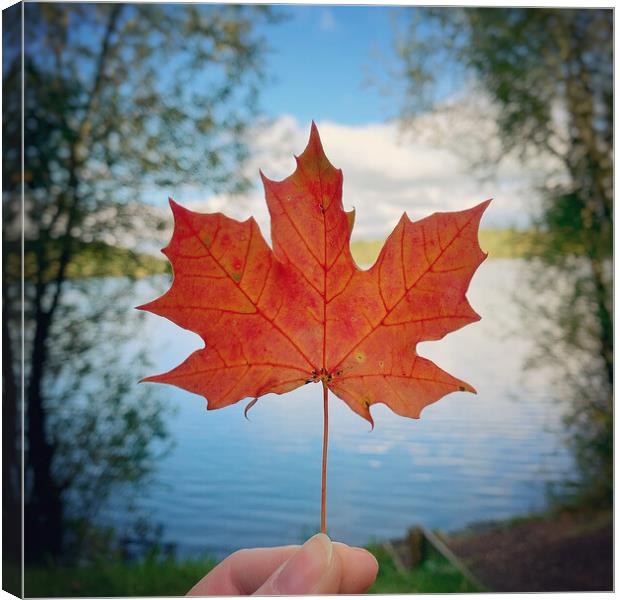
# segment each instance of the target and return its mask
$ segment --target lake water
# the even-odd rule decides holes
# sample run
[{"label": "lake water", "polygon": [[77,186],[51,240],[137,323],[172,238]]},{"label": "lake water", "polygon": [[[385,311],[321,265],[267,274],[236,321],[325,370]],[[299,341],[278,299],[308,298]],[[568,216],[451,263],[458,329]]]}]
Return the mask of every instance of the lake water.
[{"label": "lake water", "polygon": [[[483,319],[437,342],[420,344],[419,353],[478,389],[478,394],[455,393],[426,408],[419,421],[399,417],[382,405],[372,408],[376,425],[374,431],[335,396],[331,396],[327,496],[327,524],[331,538],[355,545],[400,536],[415,522],[452,531],[473,522],[510,517],[543,507],[548,483],[560,479],[572,466],[558,434],[562,408],[552,400],[551,374],[540,371],[524,377],[521,366],[531,347],[512,296],[519,279],[519,261],[493,260],[484,262],[473,280],[468,297]],[[298,543],[317,530],[320,518],[322,419],[322,394],[319,385],[308,385],[284,396],[264,396],[250,412],[250,422],[243,418],[245,402],[207,414],[204,399],[167,385],[155,387],[177,411],[168,423],[177,446],[160,464],[153,485],[141,490],[138,506],[152,521],[164,524],[164,541],[176,544],[179,555],[211,555],[220,558],[238,548]],[[148,315],[145,325],[154,372],[162,372],[181,362],[193,349],[203,346],[199,338],[154,315]],[[162,292],[168,284],[162,279],[136,285],[136,297],[128,300],[135,305],[153,298],[152,285]],[[117,522],[130,518],[113,506],[108,514]]]}]

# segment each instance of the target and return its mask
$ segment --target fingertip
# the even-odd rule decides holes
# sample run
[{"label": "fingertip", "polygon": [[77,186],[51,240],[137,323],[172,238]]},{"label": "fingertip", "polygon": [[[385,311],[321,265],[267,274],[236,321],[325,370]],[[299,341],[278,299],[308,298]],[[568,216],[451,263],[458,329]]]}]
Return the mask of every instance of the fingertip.
[{"label": "fingertip", "polygon": [[356,547],[349,548],[353,553],[358,564],[366,571],[373,574],[373,581],[377,574],[379,568],[379,564],[375,556],[371,552],[364,548]]},{"label": "fingertip", "polygon": [[378,562],[374,555],[364,548],[356,547],[350,547],[344,544],[338,543],[334,543],[341,560],[342,567],[341,594],[359,594],[365,592],[374,582],[377,576],[379,567]]}]

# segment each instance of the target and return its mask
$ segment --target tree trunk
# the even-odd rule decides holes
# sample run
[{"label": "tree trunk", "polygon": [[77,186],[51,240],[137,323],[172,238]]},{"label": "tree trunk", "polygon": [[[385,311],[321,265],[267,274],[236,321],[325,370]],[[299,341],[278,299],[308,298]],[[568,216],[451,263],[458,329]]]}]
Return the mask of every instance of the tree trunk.
[{"label": "tree trunk", "polygon": [[7,305],[7,287],[3,282],[2,337],[3,346],[2,359],[3,387],[2,414],[3,484],[2,496],[3,508],[2,512],[3,534],[3,560],[20,565],[22,556],[22,533],[21,529],[22,517],[21,479],[22,465],[20,416],[18,411],[21,375],[21,361],[16,364],[10,333],[14,327],[14,323],[10,322]]},{"label": "tree trunk", "polygon": [[37,309],[35,334],[33,345],[27,394],[27,422],[26,426],[28,458],[27,463],[27,481],[31,484],[25,509],[25,530],[24,537],[26,562],[30,563],[37,562],[48,556],[56,558],[60,556],[62,549],[62,525],[63,517],[61,492],[53,480],[52,469],[54,449],[47,436],[47,418],[42,387],[44,370],[47,354],[47,341],[52,315]]}]

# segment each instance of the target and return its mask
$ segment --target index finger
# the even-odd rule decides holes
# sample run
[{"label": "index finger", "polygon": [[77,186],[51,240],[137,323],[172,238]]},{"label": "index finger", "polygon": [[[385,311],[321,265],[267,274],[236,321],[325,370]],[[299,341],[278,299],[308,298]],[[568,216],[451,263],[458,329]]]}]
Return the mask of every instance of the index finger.
[{"label": "index finger", "polygon": [[278,567],[292,556],[300,548],[299,544],[272,548],[259,548],[239,550],[225,559],[195,585],[186,595],[190,596],[231,595],[250,595],[261,586]]}]

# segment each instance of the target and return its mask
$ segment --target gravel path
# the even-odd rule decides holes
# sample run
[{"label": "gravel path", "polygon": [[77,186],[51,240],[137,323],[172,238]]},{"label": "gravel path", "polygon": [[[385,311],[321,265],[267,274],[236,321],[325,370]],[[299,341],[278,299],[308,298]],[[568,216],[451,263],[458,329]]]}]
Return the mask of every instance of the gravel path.
[{"label": "gravel path", "polygon": [[578,514],[565,513],[549,518],[537,518],[511,523],[476,527],[444,538],[448,546],[469,568],[478,579],[489,591],[504,592],[583,591],[608,591],[613,589],[613,527],[611,514]]}]

